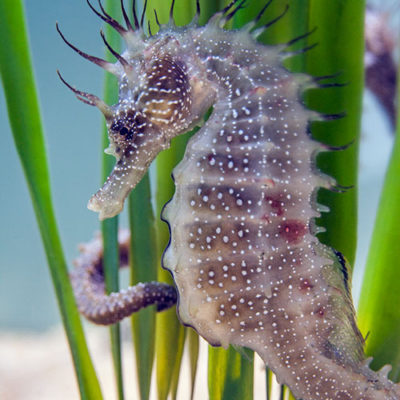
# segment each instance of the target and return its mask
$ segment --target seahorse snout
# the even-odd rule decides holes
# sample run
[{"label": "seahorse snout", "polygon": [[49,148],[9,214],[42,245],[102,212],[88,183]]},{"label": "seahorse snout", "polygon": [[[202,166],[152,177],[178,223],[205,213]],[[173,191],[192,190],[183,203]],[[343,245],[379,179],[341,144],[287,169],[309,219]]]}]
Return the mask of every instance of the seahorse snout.
[{"label": "seahorse snout", "polygon": [[[156,134],[153,138],[150,136],[139,146],[128,145],[121,153],[116,155],[118,160],[111,173],[104,184],[91,198],[88,203],[88,208],[93,211],[99,212],[99,219],[102,220],[113,217],[122,211],[125,199],[129,193],[140,181],[147,170],[151,162],[162,148],[161,146],[156,146],[152,147],[152,143],[156,143],[162,140],[162,136]],[[114,153],[112,149],[109,153]]]}]

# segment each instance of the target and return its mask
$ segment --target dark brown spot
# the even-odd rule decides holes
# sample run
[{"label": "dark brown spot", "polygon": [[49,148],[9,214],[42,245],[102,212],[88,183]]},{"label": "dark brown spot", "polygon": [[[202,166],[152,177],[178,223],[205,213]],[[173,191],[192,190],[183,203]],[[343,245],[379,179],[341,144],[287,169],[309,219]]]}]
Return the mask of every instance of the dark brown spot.
[{"label": "dark brown spot", "polygon": [[315,315],[322,317],[324,316],[325,312],[325,311],[324,307],[320,307],[315,311]]},{"label": "dark brown spot", "polygon": [[303,290],[309,290],[313,288],[315,286],[307,279],[303,279],[300,283],[300,289]]},{"label": "dark brown spot", "polygon": [[304,235],[306,234],[307,230],[307,226],[303,222],[294,220],[289,220],[282,223],[279,228],[279,233],[287,242],[291,244],[295,244],[299,242]]},{"label": "dark brown spot", "polygon": [[[138,128],[145,124],[146,124],[146,119],[143,115],[139,114],[137,114],[134,118],[134,122],[135,124]],[[142,132],[145,130],[143,129],[139,130]]]},{"label": "dark brown spot", "polygon": [[267,224],[271,223],[271,220],[268,214],[264,214],[262,217],[262,219],[266,221],[266,223],[269,223]]},{"label": "dark brown spot", "polygon": [[266,201],[273,210],[274,213],[278,216],[282,216],[284,213],[284,208],[285,202],[284,204],[283,197],[284,197],[282,193],[277,193],[279,194],[266,196],[265,199]]},{"label": "dark brown spot", "polygon": [[119,119],[114,121],[113,122],[111,125],[111,130],[115,132],[119,132],[123,127],[124,125],[123,120]]}]

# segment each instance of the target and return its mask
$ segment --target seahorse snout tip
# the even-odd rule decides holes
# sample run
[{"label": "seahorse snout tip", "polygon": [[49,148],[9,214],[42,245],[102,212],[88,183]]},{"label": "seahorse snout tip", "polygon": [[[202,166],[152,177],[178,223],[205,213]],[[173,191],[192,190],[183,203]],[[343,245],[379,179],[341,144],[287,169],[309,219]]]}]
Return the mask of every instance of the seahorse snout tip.
[{"label": "seahorse snout tip", "polygon": [[123,208],[123,204],[119,202],[115,201],[111,202],[112,201],[105,201],[97,196],[97,193],[90,198],[86,207],[90,210],[99,213],[99,220],[102,221],[106,219],[111,218],[115,216],[121,212]]}]

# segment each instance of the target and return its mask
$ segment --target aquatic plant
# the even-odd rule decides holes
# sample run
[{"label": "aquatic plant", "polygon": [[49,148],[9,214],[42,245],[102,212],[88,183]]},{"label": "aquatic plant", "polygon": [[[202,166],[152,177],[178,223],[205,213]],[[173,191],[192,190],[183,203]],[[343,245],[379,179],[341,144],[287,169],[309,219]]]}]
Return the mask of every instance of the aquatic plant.
[{"label": "aquatic plant", "polygon": [[[16,143],[26,172],[56,287],[62,312],[72,348],[83,398],[100,398],[98,386],[89,360],[67,276],[53,216],[48,184],[38,186],[38,182],[48,182],[46,167],[33,156],[38,153],[45,154],[41,136],[39,115],[34,98],[21,94],[31,93],[25,82],[31,82],[31,71],[20,67],[29,65],[29,60],[17,57],[25,54],[18,50],[25,37],[22,25],[22,10],[20,6],[12,8],[6,1],[2,13],[6,22],[1,30],[8,47],[2,46],[1,59],[1,73],[8,102],[10,119],[13,127]],[[302,69],[315,75],[328,75],[343,70],[343,82],[352,82],[345,87],[307,93],[306,100],[309,107],[324,113],[339,113],[345,110],[348,117],[335,121],[315,123],[312,129],[315,137],[332,145],[339,146],[350,143],[359,129],[360,101],[362,82],[362,2],[344,6],[339,2],[333,2],[329,6],[310,1],[291,8],[286,18],[297,22],[279,27],[278,23],[271,27],[269,41],[286,42],[315,25],[319,27],[312,39],[320,42],[320,46],[294,60],[289,60],[289,67],[294,70]],[[147,397],[155,339],[157,361],[159,398],[165,398],[171,389],[175,395],[179,373],[179,356],[183,350],[184,332],[172,311],[158,315],[156,337],[147,334],[154,331],[154,310],[146,310],[146,314],[142,313],[134,317],[134,328],[143,398]],[[156,248],[154,227],[151,216],[151,208],[146,198],[150,194],[148,177],[132,194],[131,206],[132,244],[134,257],[133,284],[140,280],[148,281],[154,279],[158,262],[151,249]],[[327,227],[327,233],[319,236],[323,242],[341,251],[352,262],[354,258],[355,238],[355,190],[349,190],[344,193],[325,193],[319,201],[330,206],[331,212],[320,224]],[[210,377],[209,384],[210,398],[217,399],[233,390],[239,398],[252,398],[251,385],[247,384],[252,374],[250,363],[230,350],[210,349],[209,365]],[[352,145],[341,153],[336,153],[320,162],[321,169],[332,175],[343,185],[349,186],[355,183],[356,146]],[[171,164],[177,163],[184,145],[181,141],[158,160],[157,186],[159,207],[169,198],[173,190],[168,177]],[[116,290],[117,253],[116,220],[103,222],[105,246],[106,269],[112,270],[112,274],[106,273],[108,291]],[[382,321],[379,311],[374,314],[381,325],[361,314],[361,323],[367,331],[373,326],[372,336],[382,327],[382,331],[391,332],[390,325],[396,323],[396,310],[392,310],[390,317]],[[385,296],[373,297],[364,294],[364,310],[378,306],[366,304],[372,302],[382,308],[382,302],[386,296],[390,303],[384,309],[393,309],[394,300],[388,296],[396,293],[396,289],[390,289]],[[378,284],[374,283],[370,272],[365,286],[382,294],[382,286],[389,283],[385,280],[378,280]],[[253,7],[237,15],[234,24],[240,24],[242,18],[252,19],[260,8]],[[166,239],[165,227],[156,225],[159,252],[164,247]],[[118,329],[112,328],[115,359],[118,371]],[[196,362],[196,337],[190,332],[193,366]],[[195,10],[185,10],[184,21],[175,13],[178,24],[187,22]],[[396,198],[395,183],[384,193],[387,199]],[[373,244],[387,247],[388,240],[380,234]],[[242,370],[239,380],[234,383],[233,364]],[[393,252],[382,250],[381,261],[393,256]],[[33,123],[38,127],[30,137],[25,134]],[[17,118],[14,106],[26,113],[23,118]],[[160,20],[166,20],[161,4],[158,8]],[[270,15],[280,15],[271,4]],[[210,15],[215,11],[211,8],[201,7]],[[333,20],[341,29],[331,30]],[[169,279],[161,270],[159,280]],[[219,371],[219,379],[215,379],[212,371]],[[305,16],[305,9],[309,18],[300,19],[299,15]],[[388,358],[382,358],[379,362],[389,362]],[[395,278],[389,282],[395,286]],[[122,397],[122,387],[120,383],[120,397]],[[385,274],[390,274],[390,270],[385,269]],[[396,263],[384,263],[391,266]],[[120,5],[113,3],[114,8]],[[340,131],[341,135],[333,136]],[[110,6],[109,11],[114,14]]]}]

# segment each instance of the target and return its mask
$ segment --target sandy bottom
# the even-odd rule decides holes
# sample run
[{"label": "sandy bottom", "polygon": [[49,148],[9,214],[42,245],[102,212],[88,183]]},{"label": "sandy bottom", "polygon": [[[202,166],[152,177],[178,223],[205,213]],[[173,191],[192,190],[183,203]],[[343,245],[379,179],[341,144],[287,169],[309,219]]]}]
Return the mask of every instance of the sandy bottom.
[{"label": "sandy bottom", "polygon": [[[26,334],[0,332],[0,400],[70,400],[79,399],[79,394],[68,348],[64,333],[61,327],[42,334]],[[90,349],[101,385],[105,400],[116,400],[113,370],[109,348],[108,330],[88,325],[86,329]],[[134,365],[134,351],[130,337],[129,324],[122,327],[123,337],[123,360],[125,391],[126,400],[138,399],[136,373]],[[195,395],[195,400],[206,400],[207,386],[207,345],[203,340],[200,347],[198,375],[196,380]],[[255,400],[265,399],[265,377],[264,368],[261,360],[257,358],[255,366]],[[185,352],[181,371],[182,375],[178,392],[178,399],[189,400],[189,369],[188,358]],[[151,399],[156,399],[156,389],[152,386]]]}]

